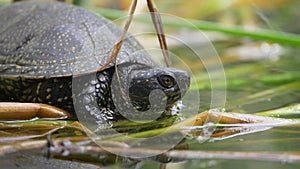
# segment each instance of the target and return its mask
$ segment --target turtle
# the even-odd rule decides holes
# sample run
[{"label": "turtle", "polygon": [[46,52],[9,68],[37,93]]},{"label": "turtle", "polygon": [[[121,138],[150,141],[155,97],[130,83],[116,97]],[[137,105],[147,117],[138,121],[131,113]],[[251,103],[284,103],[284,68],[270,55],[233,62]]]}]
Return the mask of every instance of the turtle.
[{"label": "turtle", "polygon": [[77,6],[60,2],[17,2],[0,8],[0,102],[7,102],[45,103],[62,109],[72,113],[78,117],[78,112],[88,119],[93,119],[98,125],[124,118],[127,115],[133,117],[140,113],[144,115],[153,113],[160,104],[166,109],[181,99],[188,89],[190,84],[190,76],[188,71],[172,68],[161,67],[151,59],[149,52],[131,35],[127,35],[115,62],[111,63],[101,71],[95,71],[107,64],[114,46],[121,34],[122,29],[111,21],[99,15]]}]

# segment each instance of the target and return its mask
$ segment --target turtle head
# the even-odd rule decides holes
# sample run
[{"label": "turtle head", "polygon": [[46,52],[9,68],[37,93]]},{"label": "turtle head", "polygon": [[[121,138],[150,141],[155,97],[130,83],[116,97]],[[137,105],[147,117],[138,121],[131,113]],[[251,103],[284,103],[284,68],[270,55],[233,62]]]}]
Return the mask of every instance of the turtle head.
[{"label": "turtle head", "polygon": [[[173,105],[177,101],[185,94],[189,87],[190,83],[190,76],[188,72],[181,70],[173,68],[152,68],[154,69],[139,70],[132,72],[130,84],[129,89],[129,95],[132,104],[136,110],[143,111],[150,109],[151,105],[149,100],[153,99],[159,102],[165,102],[166,107]],[[162,97],[154,94],[150,95],[154,91],[162,91],[164,96]]]}]

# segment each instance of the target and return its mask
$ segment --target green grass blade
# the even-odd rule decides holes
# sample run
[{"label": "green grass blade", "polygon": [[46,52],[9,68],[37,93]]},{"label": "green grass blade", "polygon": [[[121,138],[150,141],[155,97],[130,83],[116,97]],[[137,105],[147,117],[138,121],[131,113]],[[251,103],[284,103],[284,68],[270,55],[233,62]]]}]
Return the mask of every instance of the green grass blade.
[{"label": "green grass blade", "polygon": [[273,110],[271,110],[255,113],[256,115],[265,116],[273,117],[286,118],[299,119],[300,117],[300,103],[299,103],[297,104],[296,104],[281,108]]}]

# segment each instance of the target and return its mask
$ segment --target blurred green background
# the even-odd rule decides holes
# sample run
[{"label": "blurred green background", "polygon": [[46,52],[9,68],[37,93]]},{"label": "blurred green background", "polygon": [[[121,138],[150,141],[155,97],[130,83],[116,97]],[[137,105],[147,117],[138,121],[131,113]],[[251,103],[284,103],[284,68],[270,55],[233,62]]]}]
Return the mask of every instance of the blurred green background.
[{"label": "blurred green background", "polygon": [[[232,111],[240,113],[254,114],[264,111],[300,104],[300,58],[299,54],[300,40],[300,24],[299,20],[300,14],[300,0],[190,0],[186,1],[180,0],[154,0],[161,13],[181,17],[175,25],[167,18],[163,21],[166,35],[179,37],[182,41],[173,41],[168,38],[170,52],[180,58],[183,62],[173,59],[173,67],[187,68],[194,74],[194,82],[191,87],[190,92],[200,92],[200,106],[189,97],[184,103],[190,115],[206,110],[210,108],[212,90],[224,90],[223,81],[216,81],[215,88],[212,87],[209,75],[215,75],[225,73],[226,81],[226,101],[225,105],[226,111]],[[194,139],[188,139],[187,142],[191,150],[210,151],[247,152],[277,152],[291,155],[300,153],[299,143],[300,139],[299,127],[276,127],[267,131],[233,137],[228,139],[201,143]],[[279,160],[275,162],[270,161],[248,160],[208,159],[210,160],[187,160],[180,163],[169,164],[166,168],[202,168],[217,169],[224,168],[228,169],[241,168],[254,169],[258,168],[271,169],[281,168],[288,169],[295,169],[300,167],[299,162]],[[130,5],[131,0],[67,0],[68,3],[73,3],[103,15],[113,20],[126,15]],[[139,32],[154,32],[151,22],[136,19],[130,29],[131,34]],[[146,48],[158,48],[158,43],[155,34],[144,36],[136,36]],[[290,113],[274,114],[270,115],[286,119],[300,119],[300,105],[297,109],[285,111]],[[146,0],[138,0],[137,13],[148,12]],[[160,164],[155,162],[146,160],[141,168],[158,168]],[[216,69],[209,73],[204,65],[214,68],[220,60],[224,69]],[[0,0],[2,5],[12,1],[6,0]],[[196,54],[201,54],[205,59],[205,63]],[[194,106],[198,106],[200,111],[194,112]],[[123,18],[115,23],[122,25]],[[210,50],[216,50],[218,58],[212,55],[216,54]],[[188,23],[195,24],[192,29]]]}]

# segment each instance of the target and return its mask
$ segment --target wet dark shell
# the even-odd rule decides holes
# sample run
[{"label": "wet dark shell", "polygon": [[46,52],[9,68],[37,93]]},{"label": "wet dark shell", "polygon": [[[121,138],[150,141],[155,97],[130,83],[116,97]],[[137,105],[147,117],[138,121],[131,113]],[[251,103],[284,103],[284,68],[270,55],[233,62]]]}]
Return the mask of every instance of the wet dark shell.
[{"label": "wet dark shell", "polygon": [[[114,44],[116,43],[120,36],[121,31],[119,27],[103,17],[78,7],[61,3],[49,3],[23,2],[4,7],[0,11],[0,76],[29,76],[33,78],[55,77],[68,76],[85,72],[94,71],[106,63]],[[137,62],[152,66],[153,63],[146,52],[133,53],[143,50],[139,43],[132,37],[127,37],[118,57],[118,64]]]}]

